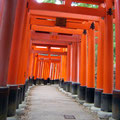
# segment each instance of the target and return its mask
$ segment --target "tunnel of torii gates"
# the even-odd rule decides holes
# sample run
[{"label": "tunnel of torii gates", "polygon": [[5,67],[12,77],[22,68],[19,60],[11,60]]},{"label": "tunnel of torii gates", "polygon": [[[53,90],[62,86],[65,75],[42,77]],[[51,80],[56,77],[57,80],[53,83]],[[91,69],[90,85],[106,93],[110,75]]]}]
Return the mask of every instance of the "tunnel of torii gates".
[{"label": "tunnel of torii gates", "polygon": [[[0,0],[0,120],[6,120],[7,116],[11,116],[15,115],[16,108],[18,108],[18,106],[24,99],[25,93],[30,85],[34,84],[38,84],[42,83],[47,84],[48,81],[51,84],[60,84],[60,87],[63,87],[67,92],[71,92],[73,94],[78,94],[79,100],[84,100],[88,103],[94,103],[94,106],[99,108],[103,111],[112,112],[112,117],[116,119],[120,119],[120,0],[68,0],[64,1],[65,4],[60,5],[49,3],[39,3],[39,0]],[[113,22],[116,27],[116,70],[115,89],[113,89]],[[84,3],[98,5],[98,8],[91,8],[76,6],[71,6],[72,2],[80,3]],[[97,82],[95,82],[95,44],[98,44],[97,71]]]}]

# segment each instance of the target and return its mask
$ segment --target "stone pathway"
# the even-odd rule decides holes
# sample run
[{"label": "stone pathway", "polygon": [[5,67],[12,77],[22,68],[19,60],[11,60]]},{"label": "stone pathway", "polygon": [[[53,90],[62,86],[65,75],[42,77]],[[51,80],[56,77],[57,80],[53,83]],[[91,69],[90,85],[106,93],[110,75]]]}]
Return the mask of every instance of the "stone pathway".
[{"label": "stone pathway", "polygon": [[[89,112],[87,112],[84,108],[83,110],[83,106],[78,104],[75,100],[65,95],[58,90],[56,86],[52,86],[49,85],[45,86],[37,86],[32,89],[29,96],[28,95],[29,107],[28,105],[29,109],[28,113],[25,117],[26,119],[24,120],[97,120],[97,119],[94,115]],[[70,117],[72,118],[69,118]]]}]

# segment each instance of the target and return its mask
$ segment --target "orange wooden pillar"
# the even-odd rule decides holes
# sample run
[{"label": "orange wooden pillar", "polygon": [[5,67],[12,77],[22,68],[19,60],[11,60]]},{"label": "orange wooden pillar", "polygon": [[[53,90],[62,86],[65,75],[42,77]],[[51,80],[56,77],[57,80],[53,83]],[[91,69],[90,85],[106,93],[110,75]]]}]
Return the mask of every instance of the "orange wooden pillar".
[{"label": "orange wooden pillar", "polygon": [[67,81],[70,81],[70,57],[71,47],[72,46],[68,45],[67,50]]},{"label": "orange wooden pillar", "polygon": [[44,81],[44,75],[43,77],[44,69],[44,60],[42,60],[42,78]]},{"label": "orange wooden pillar", "polygon": [[40,79],[42,79],[42,61],[40,59],[40,72],[39,70],[40,74],[39,72],[40,76]]},{"label": "orange wooden pillar", "polygon": [[77,54],[78,56],[77,51],[78,53],[77,48],[78,50],[77,46],[78,48],[77,43],[72,43],[73,56],[72,57],[72,66],[73,64],[72,69],[72,82],[76,82],[77,84],[77,63],[76,65],[77,61]]},{"label": "orange wooden pillar", "polygon": [[52,68],[52,63],[50,63],[50,70],[49,77],[51,81]]},{"label": "orange wooden pillar", "polygon": [[81,83],[79,91],[79,95],[78,96],[80,100],[85,100],[85,92],[86,88],[87,74],[87,32],[88,31],[84,30],[82,35],[81,44],[81,52],[80,50],[81,54],[81,72],[80,70],[81,74],[80,73],[81,77],[80,75],[81,82],[80,80]]},{"label": "orange wooden pillar", "polygon": [[55,63],[53,63],[52,75],[52,80],[54,80],[55,68]]},{"label": "orange wooden pillar", "polygon": [[3,5],[4,5],[3,15],[1,20],[0,33],[0,61],[1,65],[0,70],[0,78],[1,78],[0,82],[0,86],[6,86],[7,82],[8,72],[8,68],[10,55],[12,40],[14,25],[13,23],[15,20],[16,11],[17,1],[11,0],[13,1],[9,1],[5,0]]},{"label": "orange wooden pillar", "polygon": [[0,116],[1,120],[6,120],[8,107],[8,97],[9,93],[7,85],[8,69],[9,65],[10,55],[12,40],[14,25],[13,23],[15,22],[16,9],[17,5],[17,0],[4,0],[4,2],[3,7],[4,7],[1,18],[0,19],[1,19],[0,26],[0,101],[1,99],[0,106]]},{"label": "orange wooden pillar", "polygon": [[67,56],[66,55],[62,55],[62,70],[61,68],[62,74],[62,79],[64,79],[64,81],[67,81],[67,71],[66,73],[67,67],[67,61],[66,63],[67,59]]},{"label": "orange wooden pillar", "polygon": [[14,28],[12,42],[11,51],[9,64],[8,79],[8,83],[9,85],[13,85],[17,83],[17,77],[18,67],[19,63],[18,65],[19,60],[18,60],[20,55],[20,51],[21,43],[22,43],[21,41],[23,29],[24,18],[25,16],[26,2],[22,2],[19,0],[18,3],[17,9],[16,10],[16,14]]},{"label": "orange wooden pillar", "polygon": [[37,76],[37,70],[36,72],[37,68],[38,56],[38,54],[35,55],[34,68],[34,73],[33,71],[34,80],[36,80]]},{"label": "orange wooden pillar", "polygon": [[100,109],[101,105],[101,95],[103,91],[103,79],[104,75],[103,77],[104,69],[104,40],[105,36],[104,23],[104,19],[100,19],[99,24],[99,29],[98,44],[98,52],[97,67],[97,83],[95,91],[95,95],[94,104],[95,107],[99,107]]},{"label": "orange wooden pillar", "polygon": [[26,80],[28,76],[27,75],[27,71],[28,59],[30,44],[30,28],[29,19],[30,15],[28,13],[27,14],[28,10],[27,8],[26,10],[25,13],[26,11],[25,19],[24,24],[24,28],[22,38],[22,44],[20,50],[19,62],[19,66],[17,78],[17,80],[18,78],[17,83],[20,84],[24,85]]},{"label": "orange wooden pillar", "polygon": [[72,82],[72,65],[73,67],[72,62],[73,52],[72,43],[70,46],[71,50],[70,48],[70,82]]},{"label": "orange wooden pillar", "polygon": [[31,79],[32,77],[32,72],[33,60],[33,53],[31,53],[30,56],[29,69],[29,75],[28,75]]},{"label": "orange wooden pillar", "polygon": [[78,69],[78,83],[82,84],[81,83],[81,43],[82,42],[78,43],[78,66],[79,64]]},{"label": "orange wooden pillar", "polygon": [[91,23],[90,29],[88,31],[88,67],[87,80],[86,84],[87,86],[86,91],[86,95],[85,99],[87,103],[94,103],[94,93],[95,87],[94,89],[95,85],[95,27],[94,23],[95,22]]},{"label": "orange wooden pillar", "polygon": [[[17,94],[18,92],[17,77],[19,63],[20,49],[22,42],[22,35],[24,22],[25,14],[26,6],[27,2],[25,1],[23,2],[19,0],[18,1],[16,12],[15,21],[13,33],[12,42],[11,51],[9,64],[8,75],[8,82],[7,82],[10,88],[10,95],[9,100],[14,99],[13,101],[15,102],[11,104],[11,102],[8,102],[9,106],[8,104],[8,116],[12,116],[15,115],[16,111],[17,95],[19,94]],[[13,96],[13,92],[14,90],[14,94]],[[12,107],[13,109],[10,108]]]},{"label": "orange wooden pillar", "polygon": [[70,81],[70,65],[71,67],[70,61],[71,47],[70,43],[67,47],[67,62],[66,60],[67,64],[67,78],[65,82],[64,81],[65,89],[67,92],[70,92],[70,86],[71,82]]},{"label": "orange wooden pillar", "polygon": [[40,76],[40,61],[38,59],[38,70],[37,77],[39,80]]},{"label": "orange wooden pillar", "polygon": [[120,101],[119,103],[120,99],[120,0],[115,0],[115,22],[116,26],[115,24],[116,39],[116,83],[115,90],[113,91],[112,110],[112,114],[113,112],[112,117],[115,119],[120,119]]},{"label": "orange wooden pillar", "polygon": [[31,70],[31,77],[33,80],[34,75],[33,77],[34,70],[34,66],[35,58],[35,53],[33,53],[32,63]]},{"label": "orange wooden pillar", "polygon": [[105,25],[105,37],[106,35],[104,42],[104,76],[103,91],[101,101],[101,109],[102,111],[106,111],[108,112],[112,111],[112,100],[113,84],[113,2],[110,0],[106,0],[106,10]]},{"label": "orange wooden pillar", "polygon": [[65,91],[66,87],[67,75],[67,56],[65,55],[60,56],[62,57],[61,61],[62,67],[61,65],[62,78],[61,85],[63,86],[61,86]]},{"label": "orange wooden pillar", "polygon": [[27,28],[25,36],[25,40],[26,42],[24,48],[25,46],[24,50],[26,50],[26,54],[25,52],[23,52],[23,56],[25,60],[23,62],[24,67],[23,68],[23,73],[21,73],[25,75],[24,77],[23,75],[22,81],[23,83],[21,84],[25,84],[26,80],[28,80],[28,76],[29,78],[28,73],[28,67],[29,63],[30,51],[30,36],[31,38],[30,32],[30,28],[29,19],[29,15],[28,13],[27,23],[26,30]]},{"label": "orange wooden pillar", "polygon": [[79,84],[77,80],[77,76],[78,72],[77,73],[78,68],[77,70],[78,64],[77,65],[78,57],[78,43],[76,42],[74,43],[72,43],[72,84],[70,90],[72,94],[78,94],[78,88],[80,84]]}]

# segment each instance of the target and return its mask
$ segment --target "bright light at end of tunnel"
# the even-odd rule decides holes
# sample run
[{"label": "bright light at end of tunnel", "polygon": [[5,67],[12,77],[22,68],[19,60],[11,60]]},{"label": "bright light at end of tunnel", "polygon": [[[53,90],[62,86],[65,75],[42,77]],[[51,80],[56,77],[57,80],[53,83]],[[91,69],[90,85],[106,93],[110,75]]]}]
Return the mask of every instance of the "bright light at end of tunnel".
[{"label": "bright light at end of tunnel", "polygon": [[51,49],[59,49],[61,48],[55,47],[51,47]]},{"label": "bright light at end of tunnel", "polygon": [[36,46],[36,48],[46,48],[48,47],[40,46]]},{"label": "bright light at end of tunnel", "polygon": [[41,3],[45,0],[36,0],[37,3]]}]

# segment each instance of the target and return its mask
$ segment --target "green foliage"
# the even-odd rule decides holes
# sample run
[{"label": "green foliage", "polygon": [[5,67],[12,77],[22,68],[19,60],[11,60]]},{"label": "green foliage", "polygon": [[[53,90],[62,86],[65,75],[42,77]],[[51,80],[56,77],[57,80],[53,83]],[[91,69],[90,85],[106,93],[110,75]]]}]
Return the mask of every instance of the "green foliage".
[{"label": "green foliage", "polygon": [[89,4],[83,3],[73,3],[77,6],[85,7],[92,8],[98,8],[98,5]]},{"label": "green foliage", "polygon": [[55,3],[56,0],[44,0],[44,3]]}]

